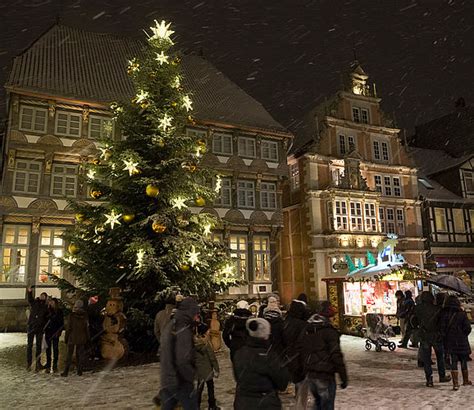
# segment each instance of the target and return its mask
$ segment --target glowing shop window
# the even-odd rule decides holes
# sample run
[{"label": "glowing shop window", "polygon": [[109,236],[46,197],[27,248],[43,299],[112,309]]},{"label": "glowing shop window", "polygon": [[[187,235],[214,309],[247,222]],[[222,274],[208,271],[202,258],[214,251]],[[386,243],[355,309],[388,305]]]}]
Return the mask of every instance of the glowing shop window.
[{"label": "glowing shop window", "polygon": [[395,293],[398,287],[396,281],[379,281],[375,282],[363,283],[361,287],[362,289],[362,301],[365,314],[366,313],[379,313],[387,315],[392,315],[396,313],[396,302]]},{"label": "glowing shop window", "polygon": [[344,282],[344,298],[345,314],[348,315],[358,316],[362,314],[361,284],[358,282],[351,283],[349,282]]}]

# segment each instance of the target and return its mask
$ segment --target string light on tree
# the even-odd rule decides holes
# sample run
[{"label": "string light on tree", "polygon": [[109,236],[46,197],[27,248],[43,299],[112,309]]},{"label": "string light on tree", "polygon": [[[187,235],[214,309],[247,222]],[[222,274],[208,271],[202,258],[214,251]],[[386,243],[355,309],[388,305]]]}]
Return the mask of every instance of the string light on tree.
[{"label": "string light on tree", "polygon": [[134,160],[123,160],[125,166],[123,169],[123,170],[128,171],[130,176],[137,174],[140,172],[138,168],[137,167],[138,163],[133,161]]},{"label": "string light on tree", "polygon": [[161,65],[170,63],[169,62],[169,57],[163,53],[165,52],[163,51],[160,52],[162,53],[156,53],[156,55],[155,60]]},{"label": "string light on tree", "polygon": [[137,253],[137,263],[138,269],[140,269],[142,268],[144,263],[145,251],[142,249],[140,249]]},{"label": "string light on tree", "polygon": [[114,229],[115,225],[121,225],[121,223],[119,220],[122,215],[123,214],[118,213],[117,214],[113,208],[110,214],[105,214],[106,219],[105,224],[110,224],[111,229]]},{"label": "string light on tree", "polygon": [[181,210],[185,208],[187,199],[182,197],[172,198],[171,203],[173,208],[178,208],[176,209]]},{"label": "string light on tree", "polygon": [[158,128],[165,132],[170,128],[171,128],[172,122],[171,124],[172,119],[173,118],[166,113],[165,113],[163,117],[159,120],[159,124]]},{"label": "string light on tree", "polygon": [[199,258],[198,257],[200,254],[200,252],[196,252],[195,248],[196,247],[192,246],[191,251],[188,252],[188,260],[189,264],[193,267],[199,262]]},{"label": "string light on tree", "polygon": [[159,39],[168,40],[172,45],[173,43],[170,37],[174,32],[174,31],[169,29],[171,25],[171,23],[165,24],[167,23],[163,20],[159,24],[157,20],[154,20],[155,24],[155,26],[150,27],[151,30],[153,34],[150,38],[150,40]]},{"label": "string light on tree", "polygon": [[217,193],[219,193],[221,189],[222,185],[222,179],[219,174],[218,176],[217,174],[216,181],[216,182],[214,190]]},{"label": "string light on tree", "polygon": [[188,111],[192,110],[192,101],[188,95],[185,95],[182,100],[183,100],[182,105],[182,107],[186,109],[186,111]]}]

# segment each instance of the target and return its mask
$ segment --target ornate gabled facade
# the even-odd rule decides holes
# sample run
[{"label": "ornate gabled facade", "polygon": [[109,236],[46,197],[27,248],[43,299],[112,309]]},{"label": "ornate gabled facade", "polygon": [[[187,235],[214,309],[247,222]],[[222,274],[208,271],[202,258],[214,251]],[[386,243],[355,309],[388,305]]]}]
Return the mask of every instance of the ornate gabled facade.
[{"label": "ornate gabled facade", "polygon": [[[109,108],[110,102],[133,97],[133,88],[126,73],[127,61],[141,52],[142,44],[132,40],[56,25],[39,38],[34,44],[15,59],[6,88],[8,95],[8,121],[3,159],[2,181],[0,195],[0,267],[0,329],[19,329],[25,325],[25,288],[34,284],[40,292],[44,288],[50,295],[59,296],[61,292],[48,280],[47,271],[65,275],[52,255],[61,256],[66,245],[59,236],[66,227],[74,222],[74,216],[68,208],[68,199],[91,201],[87,187],[81,181],[85,163],[95,156],[98,148],[97,139],[105,132],[120,138],[120,130],[115,127]],[[208,152],[204,160],[222,175],[221,195],[214,205],[206,208],[195,208],[194,212],[212,212],[223,218],[223,224],[214,236],[228,245],[241,276],[249,284],[229,291],[234,296],[265,294],[272,290],[279,266],[276,262],[278,234],[282,228],[281,185],[287,173],[286,154],[292,135],[273,119],[261,105],[204,59],[192,55],[183,57],[184,85],[193,95],[196,121],[187,132],[199,133],[208,143]]]},{"label": "ornate gabled facade", "polygon": [[279,282],[284,301],[301,292],[305,292],[319,300],[326,298],[326,285],[321,279],[342,276],[347,273],[346,255],[351,257],[356,266],[367,264],[367,252],[375,252],[378,244],[388,233],[397,234],[399,238],[399,247],[408,262],[422,266],[424,253],[416,171],[398,137],[399,131],[384,116],[380,108],[381,99],[376,96],[375,86],[369,87],[367,75],[359,65],[354,64],[345,88],[320,106],[311,111],[297,138],[299,142],[288,159],[290,175],[288,186],[284,189],[284,228],[280,249],[282,268]]}]

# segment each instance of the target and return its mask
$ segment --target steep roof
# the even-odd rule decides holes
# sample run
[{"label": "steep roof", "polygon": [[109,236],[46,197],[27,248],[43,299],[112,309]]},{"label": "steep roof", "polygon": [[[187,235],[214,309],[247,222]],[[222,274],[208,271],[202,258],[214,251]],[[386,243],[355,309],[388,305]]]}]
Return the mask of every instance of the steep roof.
[{"label": "steep roof", "polygon": [[415,134],[412,138],[410,144],[421,148],[439,147],[454,156],[462,156],[474,152],[474,106],[458,107],[455,112],[446,115],[415,127]]},{"label": "steep roof", "polygon": [[[61,97],[68,97],[93,102],[108,103],[112,101],[130,98],[134,93],[133,86],[126,72],[127,63],[129,59],[140,54],[144,46],[142,42],[105,33],[94,33],[62,25],[55,25],[18,56],[14,60],[10,75],[5,87],[11,90],[36,92]],[[198,119],[256,128],[269,131],[289,133],[284,127],[273,119],[263,106],[234,83],[208,61],[197,56],[188,55],[181,58],[184,78],[183,85],[193,96],[195,115]]]}]

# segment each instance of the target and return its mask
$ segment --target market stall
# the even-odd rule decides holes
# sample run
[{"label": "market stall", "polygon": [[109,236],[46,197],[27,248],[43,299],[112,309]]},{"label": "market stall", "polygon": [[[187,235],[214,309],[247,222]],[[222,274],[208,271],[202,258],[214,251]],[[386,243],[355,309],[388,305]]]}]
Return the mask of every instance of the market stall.
[{"label": "market stall", "polygon": [[377,258],[368,253],[369,265],[357,269],[351,262],[350,258],[346,256],[349,268],[349,273],[342,277],[334,277],[322,279],[326,282],[329,301],[338,309],[338,316],[335,321],[335,325],[339,327],[343,333],[359,335],[362,328],[366,326],[365,316],[369,313],[376,313],[383,314],[391,325],[397,325],[396,312],[397,307],[395,294],[396,290],[410,290],[415,298],[422,289],[426,280],[430,277],[431,273],[416,266],[406,263],[401,255],[395,253],[396,238],[392,237],[379,246]]}]

